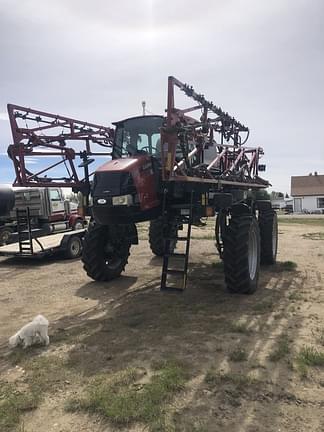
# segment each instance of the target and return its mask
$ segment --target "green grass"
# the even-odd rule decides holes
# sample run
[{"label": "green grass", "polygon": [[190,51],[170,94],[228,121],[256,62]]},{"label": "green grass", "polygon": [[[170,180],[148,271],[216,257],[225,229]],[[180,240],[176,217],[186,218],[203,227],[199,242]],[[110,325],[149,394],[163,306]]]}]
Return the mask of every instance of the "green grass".
[{"label": "green grass", "polygon": [[24,367],[27,373],[27,381],[31,388],[35,389],[41,394],[48,391],[54,391],[58,388],[64,385],[65,381],[68,381],[73,378],[74,382],[77,378],[77,375],[70,369],[65,361],[57,356],[52,355],[50,356],[43,356],[30,359],[24,363]]},{"label": "green grass", "polygon": [[271,299],[266,299],[268,300],[263,300],[262,302],[254,304],[252,308],[255,312],[259,313],[263,313],[270,312],[273,310],[274,306],[274,301]]},{"label": "green grass", "polygon": [[298,224],[316,226],[324,226],[324,217],[318,218],[310,218],[306,217],[304,218],[300,217],[296,218],[292,217],[282,217],[278,217],[279,224]]},{"label": "green grass", "polygon": [[304,346],[300,351],[297,358],[298,362],[302,362],[303,363],[307,366],[324,366],[324,352],[320,351],[313,347],[308,346]]},{"label": "green grass", "polygon": [[317,338],[317,342],[321,345],[324,346],[324,328],[323,328],[319,330],[319,334]]},{"label": "green grass", "polygon": [[229,355],[229,359],[234,362],[239,362],[246,361],[248,357],[246,352],[244,348],[240,347],[236,347]]},{"label": "green grass", "polygon": [[49,356],[36,356],[30,357],[30,354],[17,350],[15,356],[11,359],[17,361],[21,364],[25,371],[24,380],[24,391],[17,390],[14,384],[5,383],[0,381],[0,432],[12,431],[19,424],[22,413],[37,408],[45,393],[50,392],[54,392],[65,385],[67,381],[76,381],[79,376],[69,369],[63,359],[53,355]]},{"label": "green grass", "polygon": [[298,370],[301,377],[306,378],[308,374],[308,367],[313,366],[320,366],[318,367],[324,366],[324,352],[320,351],[313,347],[308,346],[304,346],[299,352],[296,359],[297,366],[297,370]]},{"label": "green grass", "polygon": [[303,296],[297,291],[293,292],[288,295],[288,300],[293,301],[302,300],[303,298]]},{"label": "green grass", "polygon": [[7,383],[0,380],[0,432],[8,432],[13,430],[19,423],[21,414],[27,411],[34,409],[38,406],[39,400],[39,396],[35,393],[31,391],[19,391],[14,384]]},{"label": "green grass", "polygon": [[207,372],[205,377],[205,381],[208,385],[212,387],[216,387],[222,384],[232,384],[238,389],[243,389],[250,385],[254,385],[260,382],[258,380],[247,375],[240,373],[236,373],[230,372],[226,373],[216,372],[213,369]]},{"label": "green grass", "polygon": [[297,263],[288,260],[288,261],[281,262],[277,262],[277,264],[271,269],[275,272],[282,272],[286,271],[287,272],[291,272],[296,271],[297,267]]},{"label": "green grass", "polygon": [[229,324],[229,331],[235,333],[246,334],[250,333],[250,331],[247,326],[247,323],[243,321],[237,320],[239,321],[234,321]]},{"label": "green grass", "polygon": [[116,426],[126,426],[136,422],[143,422],[152,429],[159,429],[164,430],[163,426],[164,422],[164,408],[166,403],[171,400],[173,396],[183,388],[188,378],[186,368],[179,364],[174,362],[163,362],[154,372],[149,382],[142,384],[137,384],[139,376],[136,369],[130,368],[111,375],[101,375],[96,377],[85,390],[84,396],[78,399],[71,399],[68,403],[66,408],[70,411],[75,411],[82,410],[94,413],[98,413],[107,418]]},{"label": "green grass", "polygon": [[277,339],[274,350],[273,351],[269,356],[269,360],[273,362],[277,362],[285,357],[289,354],[290,350],[289,340],[287,335],[285,334],[281,334]]},{"label": "green grass", "polygon": [[213,262],[212,265],[212,267],[216,269],[223,270],[224,268],[224,266],[223,261],[216,261],[218,262]]}]

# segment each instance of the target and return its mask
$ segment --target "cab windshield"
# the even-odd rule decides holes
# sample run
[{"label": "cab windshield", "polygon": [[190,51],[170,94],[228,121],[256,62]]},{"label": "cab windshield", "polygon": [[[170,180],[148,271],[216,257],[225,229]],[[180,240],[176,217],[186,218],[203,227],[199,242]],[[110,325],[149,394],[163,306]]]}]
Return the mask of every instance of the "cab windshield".
[{"label": "cab windshield", "polygon": [[161,158],[160,129],[163,122],[163,116],[145,116],[143,117],[132,118],[121,122],[116,123],[116,129],[114,151],[115,158],[116,157],[130,156],[141,153],[146,153]]}]

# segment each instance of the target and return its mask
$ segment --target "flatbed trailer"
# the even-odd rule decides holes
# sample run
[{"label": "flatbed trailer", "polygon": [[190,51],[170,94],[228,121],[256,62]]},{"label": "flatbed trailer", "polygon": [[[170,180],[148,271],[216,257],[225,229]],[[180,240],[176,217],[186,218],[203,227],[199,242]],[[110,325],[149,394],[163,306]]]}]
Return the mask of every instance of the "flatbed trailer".
[{"label": "flatbed trailer", "polygon": [[31,239],[29,244],[30,248],[25,248],[18,242],[6,245],[0,247],[0,256],[28,257],[26,258],[35,257],[40,258],[46,256],[52,255],[59,252],[63,253],[66,258],[72,259],[77,258],[81,255],[83,238],[85,234],[85,228],[80,230],[73,230]]}]

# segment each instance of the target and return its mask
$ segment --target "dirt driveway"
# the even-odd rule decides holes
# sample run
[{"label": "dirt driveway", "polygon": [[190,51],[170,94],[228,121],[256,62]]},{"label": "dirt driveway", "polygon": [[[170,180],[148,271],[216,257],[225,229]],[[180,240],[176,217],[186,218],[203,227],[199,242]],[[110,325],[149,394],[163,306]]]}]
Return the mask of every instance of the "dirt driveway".
[{"label": "dirt driveway", "polygon": [[[262,431],[324,431],[324,258],[323,219],[317,223],[291,223],[285,220],[280,224],[280,242],[279,265],[262,269],[260,288],[253,296],[230,295],[225,288],[221,263],[216,256],[214,243],[209,230],[194,230],[191,252],[191,267],[187,291],[181,295],[158,292],[162,260],[152,256],[146,240],[133,247],[125,275],[110,283],[92,282],[84,272],[80,261],[53,260],[33,261],[0,258],[0,383],[5,390],[0,391],[0,431],[18,430],[26,432],[83,431],[143,430],[178,431]],[[10,353],[7,347],[7,338],[39,312],[50,320],[51,343],[48,349],[40,347]],[[109,391],[100,387],[108,376]],[[135,408],[131,411],[122,401],[130,401]],[[106,395],[111,404],[105,407],[102,395]],[[126,373],[120,381],[116,377],[122,370]],[[28,399],[29,392],[33,394],[33,400]],[[173,385],[170,376],[179,384]],[[122,393],[115,383],[120,382]],[[146,236],[144,227],[140,236]]]}]

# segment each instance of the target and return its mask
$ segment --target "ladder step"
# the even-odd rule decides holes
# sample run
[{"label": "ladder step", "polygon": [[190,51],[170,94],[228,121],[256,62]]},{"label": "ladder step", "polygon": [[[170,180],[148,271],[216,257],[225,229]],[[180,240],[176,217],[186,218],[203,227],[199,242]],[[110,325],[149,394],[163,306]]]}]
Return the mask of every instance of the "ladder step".
[{"label": "ladder step", "polygon": [[184,275],[185,272],[183,270],[173,269],[167,269],[167,273],[173,275],[177,275],[179,274]]},{"label": "ladder step", "polygon": [[170,253],[168,254],[163,255],[167,257],[169,258],[170,257],[184,257],[187,255],[184,253]]},{"label": "ladder step", "polygon": [[184,289],[183,288],[179,288],[175,287],[164,286],[163,288],[162,286],[160,290],[163,291],[183,293]]},{"label": "ladder step", "polygon": [[176,240],[181,241],[188,241],[188,237],[177,237]]}]

